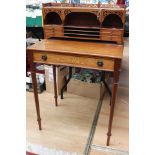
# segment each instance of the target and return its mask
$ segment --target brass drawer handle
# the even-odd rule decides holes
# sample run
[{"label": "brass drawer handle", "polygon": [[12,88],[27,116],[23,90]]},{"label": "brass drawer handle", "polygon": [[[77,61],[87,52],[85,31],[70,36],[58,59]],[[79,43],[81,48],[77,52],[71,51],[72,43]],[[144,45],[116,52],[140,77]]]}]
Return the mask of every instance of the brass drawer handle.
[{"label": "brass drawer handle", "polygon": [[97,64],[97,66],[102,67],[104,65],[103,61],[98,61]]},{"label": "brass drawer handle", "polygon": [[44,62],[45,61],[47,60],[47,56],[46,55],[42,55],[41,58]]}]

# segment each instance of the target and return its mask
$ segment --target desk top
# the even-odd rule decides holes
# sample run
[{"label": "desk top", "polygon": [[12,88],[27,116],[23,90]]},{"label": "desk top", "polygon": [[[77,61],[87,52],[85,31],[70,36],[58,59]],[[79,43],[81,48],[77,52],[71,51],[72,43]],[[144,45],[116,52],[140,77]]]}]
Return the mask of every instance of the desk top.
[{"label": "desk top", "polygon": [[37,44],[32,45],[27,48],[28,51],[36,51],[47,52],[51,52],[67,54],[74,54],[81,55],[94,56],[105,57],[122,59],[123,53],[123,45],[112,44],[100,42],[81,41],[65,40],[53,39],[55,40],[53,40],[45,39],[41,41],[36,43]]}]

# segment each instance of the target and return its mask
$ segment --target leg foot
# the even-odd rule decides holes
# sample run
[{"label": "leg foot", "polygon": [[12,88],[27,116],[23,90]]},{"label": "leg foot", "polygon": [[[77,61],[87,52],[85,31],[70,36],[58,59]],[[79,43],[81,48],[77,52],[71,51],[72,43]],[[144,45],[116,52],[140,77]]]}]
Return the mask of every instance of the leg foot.
[{"label": "leg foot", "polygon": [[39,127],[39,130],[42,130],[41,123],[41,118],[40,118],[38,119],[37,119]]},{"label": "leg foot", "polygon": [[107,141],[106,145],[109,146],[110,140],[110,138],[111,134],[107,133]]}]

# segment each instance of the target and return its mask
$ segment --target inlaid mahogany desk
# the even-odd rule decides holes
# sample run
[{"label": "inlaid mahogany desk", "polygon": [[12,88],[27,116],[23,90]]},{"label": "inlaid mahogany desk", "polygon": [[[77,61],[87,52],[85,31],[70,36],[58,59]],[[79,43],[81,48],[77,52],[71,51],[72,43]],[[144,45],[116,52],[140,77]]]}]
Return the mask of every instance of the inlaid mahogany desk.
[{"label": "inlaid mahogany desk", "polygon": [[123,54],[123,45],[96,42],[84,41],[86,42],[80,41],[72,40],[49,39],[45,39],[27,48],[30,60],[32,79],[33,88],[34,92],[35,103],[37,115],[37,119],[39,126],[40,131],[42,129],[41,125],[41,121],[39,103],[38,95],[37,90],[37,85],[35,67],[35,63],[49,64],[53,64],[54,88],[55,105],[58,106],[57,100],[57,96],[56,73],[56,65],[61,65],[73,67],[77,67],[94,69],[98,70],[107,71],[113,72],[113,79],[112,94],[110,108],[109,122],[107,136],[107,145],[109,145],[111,133],[114,111],[117,89],[118,85],[121,62]]}]

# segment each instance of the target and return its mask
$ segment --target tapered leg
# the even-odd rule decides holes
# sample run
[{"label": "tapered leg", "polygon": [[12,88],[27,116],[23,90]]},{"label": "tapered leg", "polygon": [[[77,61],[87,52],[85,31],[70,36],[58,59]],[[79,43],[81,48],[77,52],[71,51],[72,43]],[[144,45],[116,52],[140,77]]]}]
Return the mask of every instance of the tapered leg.
[{"label": "tapered leg", "polygon": [[33,62],[33,55],[31,54],[29,54],[30,58],[30,65],[31,69],[32,83],[34,95],[36,109],[37,115],[37,119],[39,127],[39,130],[43,129],[41,128],[41,124],[40,109],[38,97],[37,84],[36,75],[35,68],[35,64]]},{"label": "tapered leg", "polygon": [[55,102],[55,106],[58,106],[57,99],[58,98],[57,93],[57,88],[56,75],[56,67],[57,66],[53,65],[53,73],[54,87],[54,94]]},{"label": "tapered leg", "polygon": [[121,61],[119,60],[115,60],[114,71],[113,83],[112,90],[112,95],[111,102],[110,111],[109,122],[107,136],[107,141],[106,145],[109,146],[111,133],[113,119],[114,113],[115,104],[117,91],[119,78],[119,73],[120,65]]},{"label": "tapered leg", "polygon": [[110,89],[106,81],[105,80],[105,72],[103,71],[101,75],[101,81],[103,81],[104,85],[110,96],[110,106],[111,104],[111,100],[112,94]]},{"label": "tapered leg", "polygon": [[69,67],[69,77],[67,81],[65,83],[61,90],[61,99],[63,99],[63,94],[64,90],[67,86],[67,85],[69,82],[72,76],[72,67]]}]

